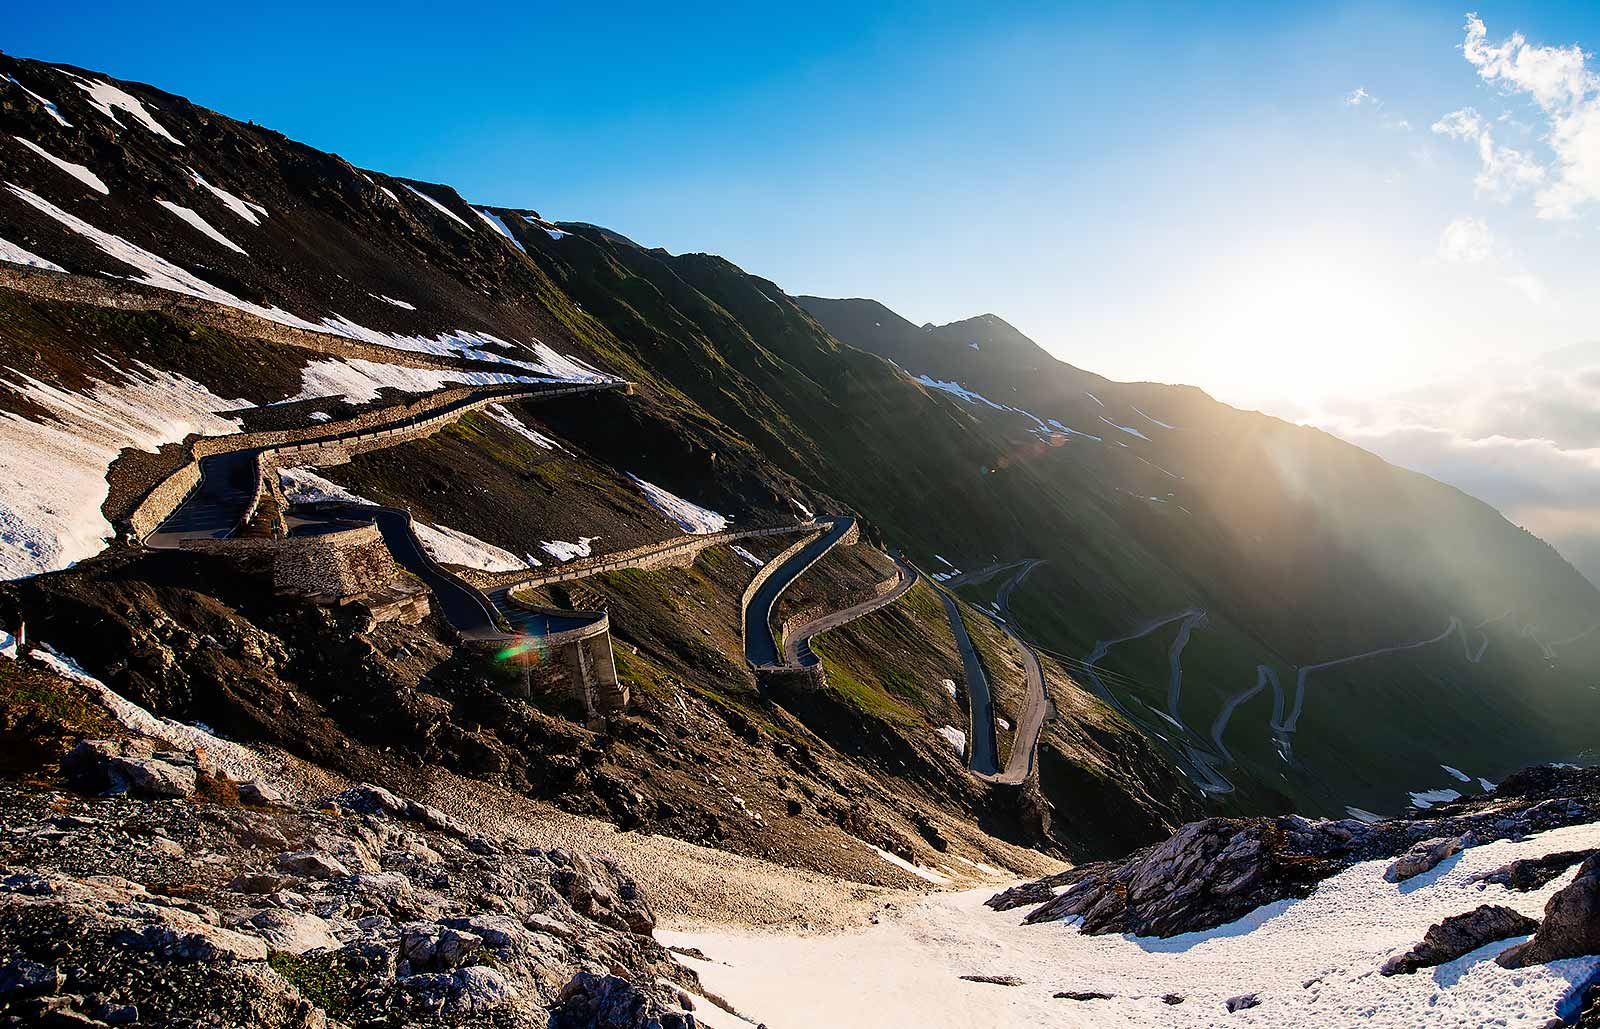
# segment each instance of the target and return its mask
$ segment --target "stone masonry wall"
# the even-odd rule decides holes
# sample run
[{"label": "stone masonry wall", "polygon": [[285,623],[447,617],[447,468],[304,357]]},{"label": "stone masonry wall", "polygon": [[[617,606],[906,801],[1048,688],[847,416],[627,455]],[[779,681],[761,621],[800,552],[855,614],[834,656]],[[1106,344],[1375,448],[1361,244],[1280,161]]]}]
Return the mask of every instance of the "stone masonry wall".
[{"label": "stone masonry wall", "polygon": [[127,532],[138,539],[155,530],[184,500],[200,480],[199,459],[217,454],[265,447],[258,466],[263,476],[277,467],[347,461],[350,454],[393,445],[429,435],[465,415],[495,403],[533,396],[559,396],[605,389],[626,388],[626,384],[575,383],[566,387],[514,383],[501,387],[454,387],[436,391],[414,401],[367,411],[344,421],[291,430],[276,430],[195,439],[190,445],[191,459],[146,494],[128,518]]}]

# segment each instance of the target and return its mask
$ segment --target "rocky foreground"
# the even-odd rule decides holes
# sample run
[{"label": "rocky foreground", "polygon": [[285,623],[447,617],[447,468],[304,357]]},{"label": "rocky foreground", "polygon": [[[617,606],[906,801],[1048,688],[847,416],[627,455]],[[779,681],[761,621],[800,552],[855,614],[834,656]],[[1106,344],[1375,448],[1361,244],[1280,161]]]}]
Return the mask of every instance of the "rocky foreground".
[{"label": "rocky foreground", "polygon": [[265,783],[232,783],[201,751],[158,750],[150,740],[131,738],[79,741],[61,762],[61,789],[41,781],[0,786],[3,867],[0,871],[0,1024],[318,1027],[327,1025],[694,1026],[695,974],[682,968],[652,939],[655,917],[635,883],[612,864],[562,850],[545,851],[471,833],[442,812],[370,785],[357,786],[310,806],[290,803]]}]

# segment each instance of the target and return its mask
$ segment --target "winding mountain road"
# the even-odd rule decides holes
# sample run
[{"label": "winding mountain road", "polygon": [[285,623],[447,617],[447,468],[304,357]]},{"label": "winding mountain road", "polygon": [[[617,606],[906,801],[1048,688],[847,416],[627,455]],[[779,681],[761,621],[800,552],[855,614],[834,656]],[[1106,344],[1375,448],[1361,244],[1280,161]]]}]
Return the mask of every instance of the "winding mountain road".
[{"label": "winding mountain road", "polygon": [[394,445],[409,441],[409,437],[394,434],[428,421],[466,415],[489,401],[510,402],[609,390],[631,390],[631,384],[621,380],[582,382],[553,380],[548,383],[519,384],[516,388],[490,387],[434,408],[389,422],[370,424],[348,420],[323,426],[328,431],[302,439],[215,454],[199,459],[201,479],[184,500],[143,540],[146,546],[162,549],[176,548],[189,540],[230,538],[242,528],[258,500],[257,461],[261,454],[290,447],[336,443],[392,435]]},{"label": "winding mountain road", "polygon": [[835,546],[855,524],[854,518],[847,516],[828,516],[819,520],[831,523],[831,527],[784,560],[781,565],[767,576],[745,607],[743,633],[746,660],[754,667],[781,667],[780,650],[771,628],[772,612],[779,597],[802,573]]},{"label": "winding mountain road", "polygon": [[[995,602],[1002,614],[981,611],[1015,642],[1022,655],[1027,688],[1026,701],[1015,730],[1012,748],[1004,768],[999,768],[992,689],[954,597],[946,588],[937,588],[962,659],[969,700],[970,719],[968,766],[974,775],[987,781],[1011,785],[1022,784],[1033,774],[1037,761],[1037,746],[1044,723],[1056,713],[1045,686],[1041,666],[1035,651],[1020,635],[1010,617],[1009,604],[1012,593],[1042,561],[1027,558],[1017,572],[1001,586]],[[1015,567],[1017,562],[1000,567]]]},{"label": "winding mountain road", "polygon": [[786,665],[813,666],[819,663],[819,659],[809,646],[812,638],[825,632],[839,627],[893,603],[906,593],[916,582],[919,576],[915,568],[899,557],[894,557],[901,578],[892,590],[881,596],[831,613],[805,624],[786,634],[782,645]]}]

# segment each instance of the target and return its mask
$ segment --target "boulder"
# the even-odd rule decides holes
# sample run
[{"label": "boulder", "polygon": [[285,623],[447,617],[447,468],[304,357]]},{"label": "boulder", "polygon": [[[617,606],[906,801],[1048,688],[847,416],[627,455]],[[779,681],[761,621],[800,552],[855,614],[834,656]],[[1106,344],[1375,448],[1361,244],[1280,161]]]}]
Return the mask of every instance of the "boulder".
[{"label": "boulder", "polygon": [[649,992],[618,976],[579,972],[563,987],[551,1012],[548,1029],[694,1029],[698,1024],[693,1015],[678,1011],[675,997],[668,1001],[663,990]]},{"label": "boulder", "polygon": [[1403,954],[1391,958],[1379,969],[1384,976],[1412,973],[1420,968],[1436,966],[1455,959],[1493,941],[1525,935],[1538,928],[1538,922],[1510,908],[1497,905],[1482,905],[1472,911],[1449,917],[1429,928],[1422,941]]},{"label": "boulder", "polygon": [[264,781],[257,779],[238,784],[238,793],[241,803],[254,806],[282,806],[285,802],[285,797],[279,790]]},{"label": "boulder", "polygon": [[450,970],[466,964],[484,949],[484,939],[476,934],[434,923],[412,923],[401,927],[400,956],[403,963],[402,973]]},{"label": "boulder", "polygon": [[1394,883],[1401,883],[1433,869],[1448,858],[1477,843],[1476,837],[1470,832],[1457,837],[1424,841],[1417,844],[1393,861],[1385,872],[1385,880]]},{"label": "boulder", "polygon": [[266,943],[261,939],[192,919],[162,918],[117,932],[112,939],[115,944],[134,950],[154,952],[174,961],[205,963],[216,963],[228,961],[264,961],[269,953]]},{"label": "boulder", "polygon": [[1585,850],[1557,852],[1540,857],[1519,859],[1474,877],[1474,881],[1500,885],[1510,889],[1525,892],[1540,888],[1552,881],[1573,866],[1579,864],[1597,851],[1591,849]]},{"label": "boulder", "polygon": [[389,790],[364,782],[329,799],[329,804],[348,812],[359,814],[384,814],[394,818],[416,822],[437,831],[460,837],[470,835],[465,826],[439,809],[407,798],[400,798]]},{"label": "boulder", "polygon": [[1225,1008],[1229,1014],[1256,1007],[1261,1003],[1258,994],[1252,993],[1232,997],[1225,1001]]},{"label": "boulder", "polygon": [[61,770],[75,786],[88,792],[110,794],[128,792],[151,797],[191,797],[197,784],[197,762],[194,754],[156,753],[148,744],[133,740],[85,740],[80,741],[61,761]]},{"label": "boulder", "polygon": [[1600,854],[1594,854],[1583,861],[1573,882],[1552,896],[1546,906],[1543,920],[1531,940],[1502,952],[1495,960],[1504,967],[1517,968],[1567,958],[1600,953]]},{"label": "boulder", "polygon": [[245,924],[247,931],[261,937],[272,949],[298,955],[317,950],[337,950],[341,944],[326,921],[314,915],[272,908],[254,914]]},{"label": "boulder", "polygon": [[56,969],[28,960],[21,959],[8,962],[0,971],[0,1002],[7,1003],[26,998],[58,993],[65,983],[65,976]]},{"label": "boulder", "polygon": [[290,874],[312,879],[326,879],[351,875],[349,869],[333,857],[316,851],[299,851],[280,854],[276,862],[279,869]]}]

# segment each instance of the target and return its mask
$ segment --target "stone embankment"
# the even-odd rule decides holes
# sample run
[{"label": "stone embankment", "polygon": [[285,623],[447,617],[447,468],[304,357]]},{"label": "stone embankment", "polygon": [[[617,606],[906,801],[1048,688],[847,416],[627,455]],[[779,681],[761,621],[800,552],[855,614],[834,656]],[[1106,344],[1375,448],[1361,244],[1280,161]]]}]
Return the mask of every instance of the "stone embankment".
[{"label": "stone embankment", "polygon": [[[601,390],[631,390],[631,384],[623,382],[512,384],[488,387],[455,387],[433,392],[410,402],[367,411],[345,421],[296,429],[272,430],[228,436],[197,438],[187,445],[191,458],[151,489],[134,508],[122,527],[127,535],[140,540],[150,535],[188,499],[202,480],[202,461],[212,456],[256,450],[258,481],[280,466],[343,464],[355,454],[380,449],[431,435],[465,415],[497,403],[540,397],[562,396]],[[253,507],[240,522],[241,526],[254,512]]]}]

